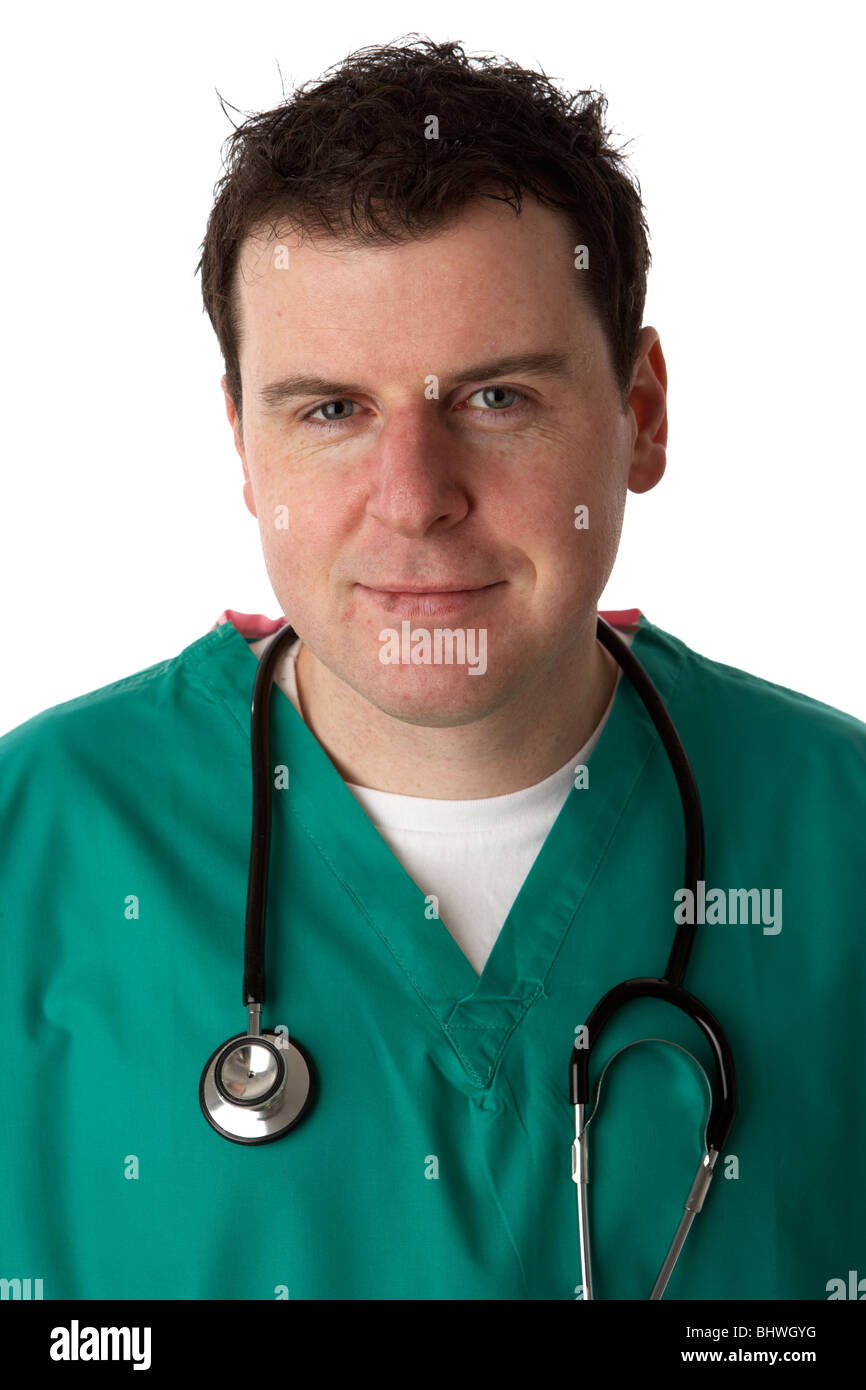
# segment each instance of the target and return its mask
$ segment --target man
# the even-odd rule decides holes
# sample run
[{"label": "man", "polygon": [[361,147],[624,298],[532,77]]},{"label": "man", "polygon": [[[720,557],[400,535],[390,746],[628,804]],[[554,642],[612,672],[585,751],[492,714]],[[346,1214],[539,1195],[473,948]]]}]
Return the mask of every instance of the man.
[{"label": "man", "polygon": [[[866,1292],[866,1221],[855,1160],[866,1137],[853,1074],[865,1035],[861,830],[866,799],[866,728],[848,715],[699,656],[637,612],[609,616],[660,692],[695,773],[706,829],[706,879],[684,888],[684,810],[662,741],[635,687],[597,637],[597,605],[616,558],[626,494],[654,488],[665,470],[667,374],[658,331],[641,323],[648,256],[639,197],[605,141],[599,101],[574,109],[539,75],[468,63],[457,45],[427,43],[354,55],[325,83],[238,129],[204,242],[202,289],[226,359],[225,402],[281,619],[224,612],[212,630],[163,663],[40,715],[0,741],[5,813],[3,1018],[16,1050],[6,1078],[4,1278],[42,1278],[45,1298],[572,1299],[583,1293],[566,1070],[596,1001],[624,978],[661,976],[678,924],[698,923],[684,987],[718,1017],[733,1047],[739,1106],[702,1212],[671,1275],[667,1298],[824,1299]],[[594,1297],[648,1298],[702,1155],[713,1055],[696,1023],[660,999],[643,999],[618,1013],[598,1046],[590,1180]],[[258,662],[288,618],[298,637],[281,654],[270,704],[271,838],[262,1029],[312,1058],[312,1106],[279,1142],[233,1143],[205,1117],[198,1092],[205,1063],[241,1025],[240,975],[250,842],[250,697]],[[674,538],[660,538],[659,564],[674,562]]]}]

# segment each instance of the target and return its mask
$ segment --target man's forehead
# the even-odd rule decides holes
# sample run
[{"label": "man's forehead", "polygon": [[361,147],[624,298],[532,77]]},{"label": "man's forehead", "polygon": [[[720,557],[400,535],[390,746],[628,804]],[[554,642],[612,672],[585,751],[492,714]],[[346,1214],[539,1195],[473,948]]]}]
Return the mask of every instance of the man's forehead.
[{"label": "man's forehead", "polygon": [[396,274],[401,264],[419,265],[422,261],[461,256],[483,260],[487,251],[493,257],[507,250],[511,257],[522,252],[531,257],[571,265],[574,236],[566,219],[559,211],[545,207],[533,196],[525,194],[520,213],[501,200],[475,199],[439,225],[411,235],[400,233],[398,241],[369,242],[353,237],[308,231],[286,218],[275,217],[251,229],[242,242],[235,273],[236,285],[251,288],[274,282],[278,274],[291,268],[293,262],[309,269],[321,267],[324,274],[337,263],[350,269],[356,264],[393,266]]},{"label": "man's forehead", "polygon": [[525,200],[519,216],[503,201],[472,203],[439,227],[400,241],[377,244],[301,230],[288,219],[273,218],[253,229],[243,242],[236,267],[233,288],[240,340],[260,324],[297,313],[314,321],[317,329],[366,331],[352,313],[353,301],[381,316],[385,302],[390,301],[403,313],[403,333],[415,301],[425,316],[417,331],[428,331],[431,291],[449,305],[449,318],[459,320],[471,314],[470,300],[481,300],[486,316],[492,320],[518,312],[528,319],[539,312],[545,298],[561,306],[563,279],[575,286],[575,305],[590,308],[576,280],[573,257],[574,235],[564,216],[532,199]]}]

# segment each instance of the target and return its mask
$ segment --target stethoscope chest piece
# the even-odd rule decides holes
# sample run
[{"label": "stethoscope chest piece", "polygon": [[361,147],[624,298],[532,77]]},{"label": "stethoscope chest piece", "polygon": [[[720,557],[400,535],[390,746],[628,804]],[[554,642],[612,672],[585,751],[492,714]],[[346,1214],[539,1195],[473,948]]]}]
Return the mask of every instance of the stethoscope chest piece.
[{"label": "stethoscope chest piece", "polygon": [[210,1125],[227,1139],[244,1144],[266,1143],[277,1139],[298,1125],[310,1110],[314,1097],[314,1077],[311,1059],[303,1048],[284,1033],[247,1034],[238,1034],[220,1046],[210,1057],[203,1071],[199,1089],[201,1108]]}]

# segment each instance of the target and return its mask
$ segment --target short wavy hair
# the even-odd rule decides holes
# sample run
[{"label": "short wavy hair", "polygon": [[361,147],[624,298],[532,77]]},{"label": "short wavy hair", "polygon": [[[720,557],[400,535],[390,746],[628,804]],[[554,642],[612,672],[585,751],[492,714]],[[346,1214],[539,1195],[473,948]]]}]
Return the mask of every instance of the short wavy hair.
[{"label": "short wavy hair", "polygon": [[[639,184],[626,170],[622,154],[611,146],[604,123],[607,101],[601,92],[562,93],[547,76],[492,57],[468,58],[458,42],[438,42],[412,34],[385,46],[361,48],[274,109],[249,116],[230,134],[198,264],[205,307],[223,352],[228,391],[242,421],[242,400],[235,270],[243,241],[272,222],[289,223],[302,237],[327,235],[350,244],[373,246],[427,237],[446,227],[467,203],[481,196],[499,196],[519,213],[526,190],[567,215],[576,243],[589,247],[589,265],[579,280],[607,338],[623,409],[639,347],[650,255]],[[439,139],[425,139],[425,123],[432,114],[439,118]]]}]

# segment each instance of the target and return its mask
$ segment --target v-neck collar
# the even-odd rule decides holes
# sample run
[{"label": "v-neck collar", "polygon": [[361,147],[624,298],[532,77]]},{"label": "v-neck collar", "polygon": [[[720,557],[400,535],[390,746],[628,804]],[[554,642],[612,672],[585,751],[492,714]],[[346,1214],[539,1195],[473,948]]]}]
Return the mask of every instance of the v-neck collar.
[{"label": "v-neck collar", "polygon": [[[342,886],[369,930],[375,932],[447,1036],[472,1083],[487,1086],[509,1036],[544,988],[545,978],[576,915],[658,738],[648,712],[626,676],[620,678],[613,706],[588,763],[591,791],[572,788],[515,899],[479,977],[442,921],[426,916],[427,898],[381,836],[281,687],[274,685],[271,697],[271,760],[289,767],[288,809],[291,823],[287,833],[305,835]],[[244,636],[226,621],[185,652],[211,690],[227,705],[249,744],[249,705],[258,661]],[[666,640],[642,615],[632,646],[667,704],[682,664],[682,649]],[[281,833],[275,813],[271,845]]]}]

